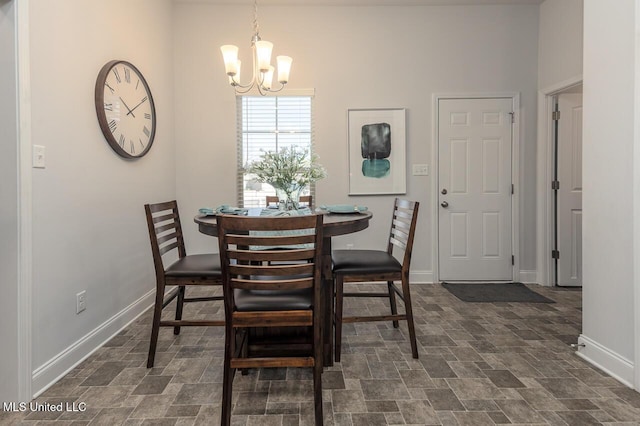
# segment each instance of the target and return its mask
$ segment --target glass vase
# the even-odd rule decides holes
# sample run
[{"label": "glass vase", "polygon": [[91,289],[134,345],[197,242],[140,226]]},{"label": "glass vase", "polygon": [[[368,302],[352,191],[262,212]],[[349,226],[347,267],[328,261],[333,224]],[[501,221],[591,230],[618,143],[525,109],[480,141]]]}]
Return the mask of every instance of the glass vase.
[{"label": "glass vase", "polygon": [[297,210],[299,207],[300,189],[295,189],[287,190],[280,188],[275,188],[278,199],[279,200],[278,207],[281,210]]}]

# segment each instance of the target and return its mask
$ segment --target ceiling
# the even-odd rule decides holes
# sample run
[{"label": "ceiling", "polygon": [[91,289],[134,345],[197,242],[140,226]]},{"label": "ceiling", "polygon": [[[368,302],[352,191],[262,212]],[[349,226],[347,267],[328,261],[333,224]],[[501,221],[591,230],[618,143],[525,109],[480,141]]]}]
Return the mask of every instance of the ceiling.
[{"label": "ceiling", "polygon": [[[526,4],[540,4],[545,0],[258,0],[259,5],[331,5],[336,6],[340,5],[347,6],[383,6],[430,5],[478,5],[501,4],[511,4],[515,5]],[[254,0],[173,0],[179,3],[199,3],[222,4],[252,4]]]}]

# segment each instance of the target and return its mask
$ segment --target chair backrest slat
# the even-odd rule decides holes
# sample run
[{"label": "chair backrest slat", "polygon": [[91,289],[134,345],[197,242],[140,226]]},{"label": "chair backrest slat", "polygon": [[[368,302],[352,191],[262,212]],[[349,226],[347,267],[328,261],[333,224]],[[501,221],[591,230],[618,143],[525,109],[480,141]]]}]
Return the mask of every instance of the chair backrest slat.
[{"label": "chair backrest slat", "polygon": [[[268,290],[298,290],[308,288],[312,288],[314,284],[313,278],[307,278],[303,279],[270,280]],[[232,288],[250,290],[264,290],[265,288],[264,283],[254,280],[232,279]]]},{"label": "chair backrest slat", "polygon": [[243,250],[239,249],[233,252],[233,259],[241,261],[251,261],[260,259],[264,261],[276,261],[299,260],[309,259],[313,257],[313,250],[306,249],[300,248],[302,249],[280,250],[268,250],[263,253],[257,253],[257,250]]},{"label": "chair backrest slat", "polygon": [[396,212],[395,217],[400,220],[405,220],[406,222],[410,222],[413,215],[413,212],[400,209],[397,209]]},{"label": "chair backrest slat", "polygon": [[175,221],[173,221],[160,226],[155,226],[155,231],[156,235],[159,235],[165,233],[166,231],[178,229],[177,228]]},{"label": "chair backrest slat", "polygon": [[152,204],[148,204],[149,210],[151,213],[155,213],[159,211],[172,210],[175,208],[177,208],[177,204],[175,200],[164,202]]},{"label": "chair backrest slat", "polygon": [[172,212],[165,214],[153,217],[153,222],[155,223],[159,223],[169,221],[174,222],[176,218],[176,214],[172,211]]},{"label": "chair backrest slat", "polygon": [[173,232],[170,234],[164,235],[157,238],[158,245],[162,246],[162,245],[168,241],[174,241],[178,239],[179,234],[177,232]]},{"label": "chair backrest slat", "polygon": [[239,276],[246,275],[252,275],[257,281],[261,277],[271,277],[288,276],[290,277],[302,275],[312,275],[314,270],[315,265],[312,263],[288,264],[264,265],[257,265],[249,263],[251,264],[232,264],[228,267],[231,274]]},{"label": "chair backrest slat", "polygon": [[407,235],[410,233],[411,224],[410,222],[406,222],[396,219],[394,219],[392,223],[392,229],[395,231],[405,233],[403,234]]},{"label": "chair backrest slat", "polygon": [[228,242],[231,244],[236,244],[242,246],[266,246],[264,247],[274,246],[278,247],[290,245],[310,244],[314,242],[315,236],[311,234],[306,234],[304,235],[251,235],[253,236],[245,235],[237,235],[229,236]]},{"label": "chair backrest slat", "polygon": [[401,240],[405,240],[409,238],[409,234],[411,230],[411,227],[401,229],[398,225],[397,223],[392,229],[391,227],[391,232],[396,238]]},{"label": "chair backrest slat", "polygon": [[159,249],[159,253],[161,256],[172,250],[173,250],[179,247],[178,241],[171,244],[164,246]]},{"label": "chair backrest slat", "polygon": [[406,250],[407,244],[405,241],[401,241],[394,238],[390,238],[390,243],[394,245],[402,250]]}]

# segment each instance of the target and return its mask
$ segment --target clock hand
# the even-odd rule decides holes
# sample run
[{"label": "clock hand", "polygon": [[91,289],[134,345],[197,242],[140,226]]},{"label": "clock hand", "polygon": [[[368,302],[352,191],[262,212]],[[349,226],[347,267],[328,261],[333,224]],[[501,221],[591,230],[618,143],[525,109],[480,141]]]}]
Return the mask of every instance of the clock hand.
[{"label": "clock hand", "polygon": [[142,104],[148,100],[148,97],[145,96],[138,104],[131,109],[127,115],[131,114],[132,115],[133,115],[133,111],[139,107]]},{"label": "clock hand", "polygon": [[119,98],[123,105],[127,108],[128,112],[127,115],[131,114],[135,119],[135,115],[131,112],[133,112],[133,110],[131,110],[125,102],[120,96]]}]

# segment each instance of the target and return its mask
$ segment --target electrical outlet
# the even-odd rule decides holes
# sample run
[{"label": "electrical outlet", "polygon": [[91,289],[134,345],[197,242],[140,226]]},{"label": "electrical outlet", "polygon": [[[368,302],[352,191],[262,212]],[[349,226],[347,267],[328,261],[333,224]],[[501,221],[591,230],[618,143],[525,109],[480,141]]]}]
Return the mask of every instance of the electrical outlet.
[{"label": "electrical outlet", "polygon": [[346,247],[347,250],[352,250],[354,248],[354,244],[347,244]]},{"label": "electrical outlet", "polygon": [[79,314],[86,309],[86,290],[84,290],[76,294],[76,314]]}]

